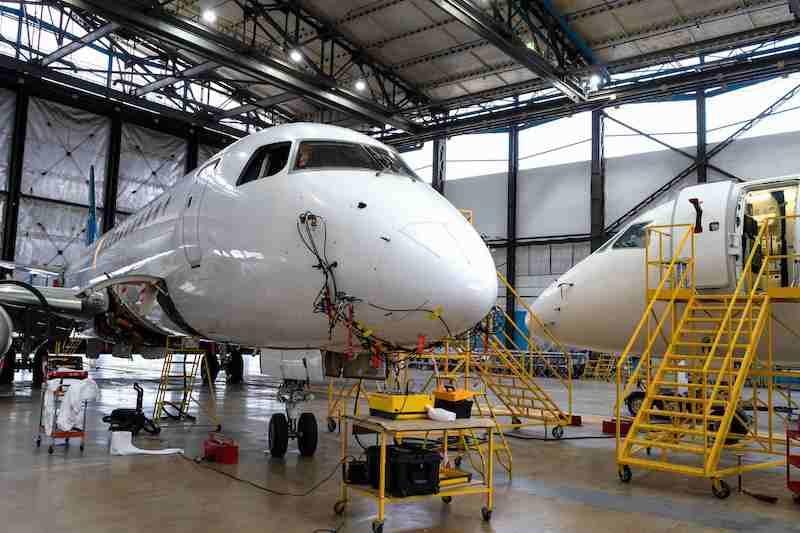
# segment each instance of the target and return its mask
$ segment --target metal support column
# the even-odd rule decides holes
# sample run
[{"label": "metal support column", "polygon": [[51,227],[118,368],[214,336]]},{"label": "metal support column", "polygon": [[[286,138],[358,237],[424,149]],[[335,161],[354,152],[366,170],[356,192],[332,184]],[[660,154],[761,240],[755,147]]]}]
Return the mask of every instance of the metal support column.
[{"label": "metal support column", "polygon": [[199,141],[197,131],[192,129],[189,136],[187,146],[187,154],[185,170],[187,174],[197,168],[199,157]]},{"label": "metal support column", "polygon": [[432,187],[441,194],[444,195],[444,191],[446,176],[446,137],[439,137],[433,140],[433,162],[432,183]]},{"label": "metal support column", "polygon": [[119,174],[122,138],[122,121],[120,115],[115,113],[111,118],[111,128],[105,180],[103,212],[103,233],[107,232],[115,226],[116,205],[118,192]]},{"label": "metal support column", "polygon": [[8,195],[4,209],[4,219],[2,253],[2,259],[8,261],[14,261],[18,225],[24,156],[29,100],[29,95],[25,86],[20,86],[16,94],[14,122],[14,128],[12,133],[8,183]]},{"label": "metal support column", "polygon": [[697,167],[697,183],[707,183],[708,179],[707,150],[707,135],[706,112],[706,98],[705,89],[699,89],[696,94],[696,115],[697,153],[696,157]]},{"label": "metal support column", "polygon": [[604,114],[602,110],[594,110],[591,116],[591,146],[590,203],[590,220],[591,250],[595,251],[606,241],[605,222],[605,170],[604,147]]},{"label": "metal support column", "polygon": [[[506,290],[506,314],[513,319],[515,318],[516,300],[512,288],[516,286],[517,210],[517,187],[519,163],[519,130],[516,125],[509,128],[507,203],[507,239],[506,276],[509,286]],[[506,324],[506,331],[508,342],[513,344],[510,339],[514,339],[514,329],[512,324]]]}]

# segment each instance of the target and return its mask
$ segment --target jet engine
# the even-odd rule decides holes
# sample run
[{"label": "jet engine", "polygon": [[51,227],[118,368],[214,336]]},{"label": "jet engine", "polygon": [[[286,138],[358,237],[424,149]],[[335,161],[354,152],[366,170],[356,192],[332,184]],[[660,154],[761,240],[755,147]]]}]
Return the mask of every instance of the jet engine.
[{"label": "jet engine", "polygon": [[6,355],[10,348],[12,343],[12,337],[14,329],[13,327],[13,323],[10,317],[3,307],[0,307],[0,360]]}]

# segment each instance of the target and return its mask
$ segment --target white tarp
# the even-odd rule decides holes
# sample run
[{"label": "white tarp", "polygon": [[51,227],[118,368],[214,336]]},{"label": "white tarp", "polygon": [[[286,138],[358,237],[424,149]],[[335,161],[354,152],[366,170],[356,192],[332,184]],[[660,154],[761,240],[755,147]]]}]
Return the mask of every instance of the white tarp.
[{"label": "white tarp", "polygon": [[3,119],[0,123],[0,144],[3,148],[0,154],[0,188],[7,191],[8,174],[11,149],[11,139],[13,132],[16,101],[16,96],[14,92],[0,88],[0,115]]},{"label": "white tarp", "polygon": [[21,188],[23,194],[89,205],[89,182],[90,168],[94,167],[96,204],[102,206],[106,166],[109,147],[110,119],[81,110],[37,98],[31,98],[29,106]]},{"label": "white tarp", "polygon": [[[96,383],[90,378],[82,380],[58,378],[47,381],[43,410],[43,422],[45,434],[50,436],[54,427],[54,418],[57,425],[57,429],[61,431],[69,431],[75,428],[83,429],[83,422],[85,406],[83,402],[96,400],[99,390]],[[55,393],[63,384],[68,386],[57,413],[56,408]]]},{"label": "white tarp", "polygon": [[134,212],[143,207],[170,187],[185,174],[187,150],[187,140],[131,124],[122,124],[122,141],[117,202],[117,210]]}]

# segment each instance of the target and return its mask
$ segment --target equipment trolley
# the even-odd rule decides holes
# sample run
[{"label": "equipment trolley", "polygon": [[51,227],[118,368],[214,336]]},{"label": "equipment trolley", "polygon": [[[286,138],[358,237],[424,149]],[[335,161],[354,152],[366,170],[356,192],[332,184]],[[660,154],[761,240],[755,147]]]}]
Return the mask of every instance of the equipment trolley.
[{"label": "equipment trolley", "polygon": [[[378,489],[365,485],[348,483],[343,471],[340,500],[335,503],[334,510],[338,515],[343,513],[349,500],[350,491],[354,491],[376,500],[378,505],[377,519],[372,523],[373,533],[382,533],[385,517],[385,505],[395,503],[403,503],[418,499],[436,497],[448,504],[454,496],[475,495],[485,495],[485,505],[481,510],[483,520],[490,521],[493,508],[493,439],[496,425],[493,420],[486,418],[457,419],[451,422],[443,422],[426,419],[394,420],[370,416],[359,416],[345,415],[340,418],[342,464],[348,459],[348,436],[351,426],[356,433],[373,432],[378,436],[380,451]],[[481,479],[453,486],[443,487],[435,494],[400,497],[387,495],[386,473],[387,443],[391,440],[402,440],[403,436],[441,434],[443,443],[448,443],[448,436],[476,430],[487,432],[488,451],[484,471]],[[440,448],[444,457],[443,463],[447,462],[447,444]]]},{"label": "equipment trolley", "polygon": [[[80,438],[80,451],[84,451],[86,431],[86,408],[87,402],[84,402],[82,430],[60,431],[57,426],[57,420],[62,401],[70,385],[69,383],[64,383],[64,380],[83,380],[88,378],[88,371],[76,370],[61,370],[47,372],[47,381],[42,390],[42,396],[40,406],[40,415],[39,430],[35,442],[37,448],[41,446],[43,436],[49,436],[48,454],[53,454],[56,439],[64,439],[66,447],[69,447],[71,438]],[[50,392],[50,380],[59,380],[57,388],[53,391],[54,411],[50,427],[45,427],[45,397]]]}]

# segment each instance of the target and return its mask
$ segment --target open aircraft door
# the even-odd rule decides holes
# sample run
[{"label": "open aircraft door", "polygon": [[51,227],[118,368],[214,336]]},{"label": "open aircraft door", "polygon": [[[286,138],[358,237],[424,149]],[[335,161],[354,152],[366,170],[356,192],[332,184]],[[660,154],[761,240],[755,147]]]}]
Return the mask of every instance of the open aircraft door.
[{"label": "open aircraft door", "polygon": [[[734,184],[730,180],[688,187],[681,190],[675,204],[673,215],[673,224],[691,224],[696,226],[694,238],[695,242],[696,287],[705,289],[730,287],[735,278],[735,257],[739,252],[741,247],[734,228],[734,215],[736,199],[733,195]],[[674,229],[672,238],[674,245],[678,244],[683,234],[682,230]],[[687,247],[682,255],[688,256],[691,250]]]}]

